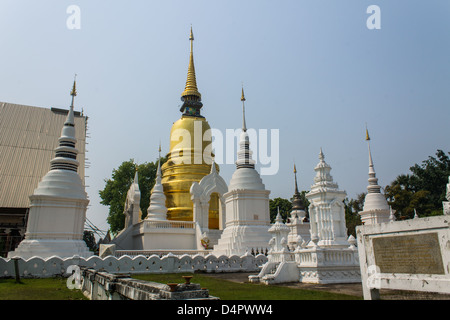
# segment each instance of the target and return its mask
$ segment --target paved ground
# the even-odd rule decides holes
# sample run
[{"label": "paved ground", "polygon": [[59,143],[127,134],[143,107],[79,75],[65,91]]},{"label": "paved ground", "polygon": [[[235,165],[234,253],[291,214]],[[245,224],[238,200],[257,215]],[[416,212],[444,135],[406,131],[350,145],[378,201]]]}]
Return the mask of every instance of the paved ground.
[{"label": "paved ground", "polygon": [[[284,286],[298,289],[315,290],[321,290],[329,292],[344,294],[363,297],[362,287],[361,283],[355,284],[317,284],[295,283],[288,283],[286,284],[279,284],[279,286]],[[450,294],[443,294],[405,291],[393,290],[380,290],[381,298],[384,300],[450,300]],[[213,277],[223,279],[235,282],[242,283],[248,282],[248,276],[256,273],[217,273],[215,274],[204,274]]]}]

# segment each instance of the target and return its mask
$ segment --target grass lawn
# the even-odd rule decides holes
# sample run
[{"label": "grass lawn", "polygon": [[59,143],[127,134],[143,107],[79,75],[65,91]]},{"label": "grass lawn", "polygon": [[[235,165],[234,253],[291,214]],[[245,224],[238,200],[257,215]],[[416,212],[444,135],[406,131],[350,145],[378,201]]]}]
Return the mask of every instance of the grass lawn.
[{"label": "grass lawn", "polygon": [[[361,300],[361,297],[314,290],[307,290],[290,288],[281,286],[247,283],[239,283],[216,278],[206,275],[195,273],[191,281],[193,283],[197,283],[209,290],[210,295],[218,297],[222,300]],[[183,283],[182,274],[135,274],[132,278],[163,283]]]},{"label": "grass lawn", "polygon": [[[350,300],[361,299],[361,297],[313,290],[307,290],[290,288],[281,286],[270,286],[261,284],[243,283],[239,283],[216,278],[206,275],[197,273],[193,275],[192,283],[197,283],[209,290],[210,295],[218,297],[222,300]],[[16,283],[14,279],[0,279],[0,300],[88,300],[79,290],[72,290],[68,289],[66,283],[67,279],[58,277],[56,278],[34,279],[21,279],[21,283]],[[162,283],[183,283],[182,274],[135,274],[133,278]]]},{"label": "grass lawn", "polygon": [[0,279],[0,300],[88,300],[81,292],[80,290],[72,290],[68,289],[66,283],[67,279],[63,278],[47,278],[45,279],[21,279],[21,283],[16,283],[15,279]]}]

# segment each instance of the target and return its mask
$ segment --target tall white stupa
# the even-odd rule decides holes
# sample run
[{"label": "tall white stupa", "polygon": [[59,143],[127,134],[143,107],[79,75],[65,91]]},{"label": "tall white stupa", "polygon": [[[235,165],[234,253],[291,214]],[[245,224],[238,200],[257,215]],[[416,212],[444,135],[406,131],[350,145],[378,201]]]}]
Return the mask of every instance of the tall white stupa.
[{"label": "tall white stupa", "polygon": [[261,178],[255,167],[255,162],[252,158],[252,152],[250,148],[250,142],[247,130],[245,116],[245,101],[244,90],[242,89],[241,100],[243,104],[243,122],[239,145],[240,149],[237,156],[236,169],[232,177],[228,188],[228,192],[223,195],[226,208],[226,224],[221,237],[218,242],[214,247],[213,253],[217,256],[222,255],[242,255],[248,252],[261,253],[267,249],[271,236],[268,230],[270,226],[269,197],[270,191],[266,190]]},{"label": "tall white stupa", "polygon": [[366,225],[372,224],[385,223],[390,221],[389,218],[391,213],[392,213],[385,197],[380,191],[381,188],[378,184],[378,179],[376,176],[370,148],[370,139],[369,134],[366,128],[366,141],[368,142],[369,162],[369,178],[368,180],[369,184],[367,187],[368,192],[365,198],[363,209],[360,213],[362,223]]},{"label": "tall white stupa", "polygon": [[8,257],[20,257],[27,259],[36,256],[44,258],[53,256],[70,257],[77,255],[81,257],[88,257],[92,255],[83,239],[84,226],[87,206],[89,202],[85,188],[77,171],[78,167],[76,143],[74,121],[74,99],[77,94],[76,89],[76,80],[71,91],[72,100],[71,105],[59,139],[59,145],[55,150],[55,156],[50,162],[50,170],[42,179],[38,186],[30,197],[30,209],[25,237],[16,250],[9,253]]},{"label": "tall white stupa", "polygon": [[334,182],[330,174],[331,168],[325,161],[325,157],[321,148],[318,156],[320,161],[314,169],[317,173],[310,191],[305,195],[310,202],[309,211],[311,234],[311,241],[309,246],[334,247],[348,247],[347,237],[347,230],[345,220],[345,210],[343,202],[346,196],[346,192],[338,189],[338,184]]}]

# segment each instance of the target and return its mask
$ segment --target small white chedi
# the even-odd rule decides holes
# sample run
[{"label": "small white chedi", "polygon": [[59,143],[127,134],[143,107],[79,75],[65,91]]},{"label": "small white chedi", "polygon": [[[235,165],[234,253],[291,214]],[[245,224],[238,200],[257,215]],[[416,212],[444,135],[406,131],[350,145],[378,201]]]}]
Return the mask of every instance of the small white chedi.
[{"label": "small white chedi", "polygon": [[310,225],[309,220],[306,216],[305,205],[298,190],[297,179],[297,172],[295,164],[294,165],[295,191],[292,202],[292,210],[290,214],[289,222],[287,222],[287,226],[289,226],[290,230],[288,237],[288,245],[289,249],[294,250],[297,246],[301,246],[307,244],[311,240],[310,231]]},{"label": "small white chedi", "polygon": [[369,161],[369,178],[368,180],[369,184],[367,187],[368,192],[365,198],[364,202],[363,211],[359,212],[361,219],[362,223],[366,225],[373,224],[383,223],[388,222],[393,219],[393,215],[395,212],[390,208],[384,195],[380,192],[381,188],[378,184],[378,179],[376,176],[370,148],[370,137],[366,128],[366,139],[368,143]]},{"label": "small white chedi", "polygon": [[242,255],[246,253],[262,253],[267,250],[268,243],[271,237],[268,231],[270,225],[269,198],[270,191],[266,190],[261,178],[255,167],[255,162],[252,158],[252,152],[250,148],[250,141],[246,126],[245,115],[245,101],[244,92],[242,88],[241,100],[243,104],[243,122],[242,131],[240,137],[238,156],[236,163],[236,169],[228,186],[228,192],[223,195],[226,209],[226,225],[218,244],[214,246],[213,254],[217,256],[224,255]]},{"label": "small white chedi", "polygon": [[74,81],[72,92],[72,102],[59,139],[59,145],[55,150],[55,156],[50,163],[50,170],[42,179],[33,193],[30,197],[30,209],[25,237],[16,249],[8,254],[8,258],[19,257],[26,259],[36,256],[43,258],[54,256],[65,257],[71,257],[77,255],[81,257],[88,257],[92,255],[83,239],[84,226],[87,206],[89,202],[85,188],[77,171],[79,163],[76,158],[79,151],[75,148],[76,144],[74,121],[74,98],[76,94],[76,84]]}]

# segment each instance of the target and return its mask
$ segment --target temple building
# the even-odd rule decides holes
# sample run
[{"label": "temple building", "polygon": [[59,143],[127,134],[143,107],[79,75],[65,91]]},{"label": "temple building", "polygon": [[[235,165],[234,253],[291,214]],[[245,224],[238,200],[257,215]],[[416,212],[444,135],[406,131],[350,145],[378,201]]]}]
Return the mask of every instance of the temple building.
[{"label": "temple building", "polygon": [[62,128],[58,146],[55,150],[55,156],[50,162],[50,170],[42,179],[30,197],[30,209],[25,238],[14,251],[9,253],[7,257],[14,257],[18,256],[26,259],[36,256],[47,258],[52,256],[69,257],[76,255],[83,257],[88,257],[92,255],[83,239],[83,234],[87,207],[89,200],[83,183],[78,172],[79,163],[77,159],[78,151],[76,147],[77,140],[75,136],[74,105],[74,99],[77,94],[75,80],[71,91],[72,101],[69,112]]}]

